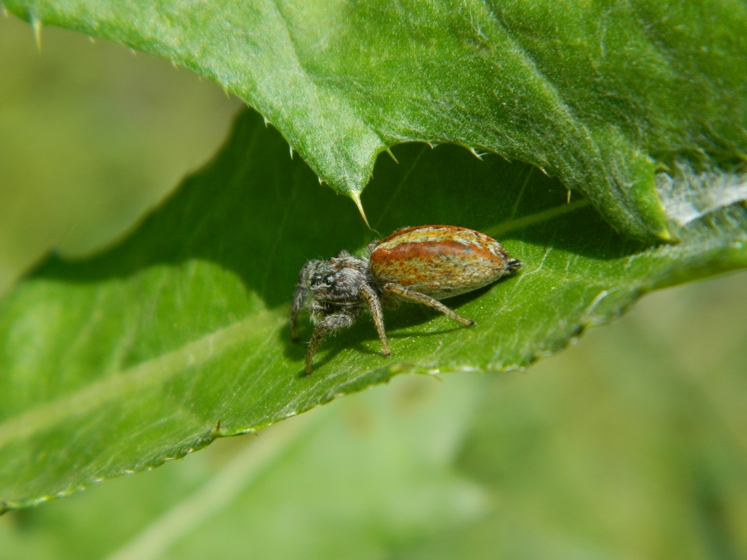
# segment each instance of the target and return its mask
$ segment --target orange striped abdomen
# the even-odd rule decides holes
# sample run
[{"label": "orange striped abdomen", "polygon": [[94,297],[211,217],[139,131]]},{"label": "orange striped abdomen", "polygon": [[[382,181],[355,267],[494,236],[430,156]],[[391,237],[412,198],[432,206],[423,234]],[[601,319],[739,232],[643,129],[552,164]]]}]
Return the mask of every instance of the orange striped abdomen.
[{"label": "orange striped abdomen", "polygon": [[388,282],[395,283],[439,300],[469,292],[495,282],[504,275],[517,269],[522,265],[519,261],[510,257],[499,243],[487,235],[470,229],[453,226],[434,225],[400,229],[376,244],[371,252],[369,269],[376,282],[383,286]]}]

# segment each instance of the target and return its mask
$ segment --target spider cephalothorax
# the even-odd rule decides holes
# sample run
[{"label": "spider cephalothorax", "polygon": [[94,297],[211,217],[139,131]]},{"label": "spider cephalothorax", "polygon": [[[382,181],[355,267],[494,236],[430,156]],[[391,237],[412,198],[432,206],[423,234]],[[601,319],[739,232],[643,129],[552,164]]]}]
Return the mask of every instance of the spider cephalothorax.
[{"label": "spider cephalothorax", "polygon": [[459,315],[437,300],[469,292],[492,283],[505,274],[518,270],[522,263],[510,257],[497,241],[479,232],[454,226],[421,226],[398,230],[387,238],[369,244],[369,259],[357,258],[344,250],[332,259],[308,261],[300,272],[291,308],[291,338],[296,341],[298,315],[303,309],[308,308],[315,329],[306,353],[306,375],[311,374],[313,357],[327,332],[349,328],[364,310],[369,310],[373,318],[385,355],[391,356],[385,331],[382,306],[393,307],[402,299],[427,305],[468,326],[473,326],[474,322]]}]

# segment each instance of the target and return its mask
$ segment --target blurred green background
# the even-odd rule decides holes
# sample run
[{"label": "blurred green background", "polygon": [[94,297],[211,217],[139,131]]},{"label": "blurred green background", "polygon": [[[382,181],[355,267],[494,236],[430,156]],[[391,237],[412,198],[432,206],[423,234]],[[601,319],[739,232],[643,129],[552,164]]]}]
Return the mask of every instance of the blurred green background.
[{"label": "blurred green background", "polygon": [[84,254],[118,235],[171,189],[189,171],[197,168],[213,155],[223,140],[241,101],[228,98],[215,84],[202,82],[189,71],[172,67],[168,62],[101,41],[94,43],[82,35],[47,27],[42,32],[41,51],[37,48],[31,27],[14,17],[0,17],[0,291],[22,271],[52,247],[66,254]]},{"label": "blurred green background", "polygon": [[[219,441],[204,451],[149,472],[105,482],[76,496],[0,517],[0,558],[445,558],[747,558],[747,274],[741,273],[648,295],[621,321],[586,333],[578,344],[522,373],[498,375],[448,375],[441,380],[412,376],[334,403],[251,436]],[[120,235],[188,172],[207,160],[221,143],[240,104],[213,85],[157,59],[60,30],[44,29],[40,54],[30,27],[14,18],[0,18],[0,291],[51,249],[72,255],[90,252]]]}]

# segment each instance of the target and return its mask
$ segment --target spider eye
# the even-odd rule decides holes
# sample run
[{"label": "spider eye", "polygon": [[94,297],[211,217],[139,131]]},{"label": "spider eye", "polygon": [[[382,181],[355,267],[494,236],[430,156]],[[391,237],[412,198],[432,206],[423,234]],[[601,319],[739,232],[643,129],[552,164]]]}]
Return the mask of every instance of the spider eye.
[{"label": "spider eye", "polygon": [[311,286],[319,288],[320,287],[328,287],[332,285],[332,280],[331,276],[325,276],[321,274],[317,274],[312,277]]}]

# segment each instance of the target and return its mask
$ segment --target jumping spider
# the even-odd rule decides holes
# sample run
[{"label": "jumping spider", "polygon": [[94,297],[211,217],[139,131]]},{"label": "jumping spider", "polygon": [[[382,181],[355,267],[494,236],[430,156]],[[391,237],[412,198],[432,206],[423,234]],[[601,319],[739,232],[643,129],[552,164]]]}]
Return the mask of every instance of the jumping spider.
[{"label": "jumping spider", "polygon": [[401,229],[383,240],[371,242],[368,247],[368,258],[358,258],[343,250],[332,259],[308,261],[301,269],[293,299],[290,319],[292,340],[297,340],[298,314],[308,307],[315,329],[307,349],[305,361],[305,374],[310,375],[312,371],[312,360],[325,336],[330,332],[350,327],[366,308],[371,313],[386,357],[391,355],[384,326],[383,307],[396,308],[401,300],[410,300],[433,308],[464,325],[473,326],[475,322],[457,314],[438,300],[469,292],[492,283],[504,275],[518,270],[522,264],[519,260],[511,258],[497,241],[479,232],[454,226],[421,226]]}]

